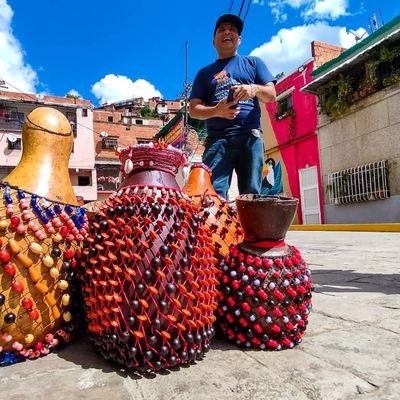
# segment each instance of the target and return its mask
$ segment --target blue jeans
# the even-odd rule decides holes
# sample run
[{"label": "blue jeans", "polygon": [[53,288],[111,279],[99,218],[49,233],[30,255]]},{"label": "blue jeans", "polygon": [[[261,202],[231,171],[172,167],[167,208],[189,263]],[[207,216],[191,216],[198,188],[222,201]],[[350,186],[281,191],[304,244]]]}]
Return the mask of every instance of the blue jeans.
[{"label": "blue jeans", "polygon": [[262,131],[259,137],[254,136],[250,131],[247,133],[233,136],[223,137],[209,137],[206,139],[205,150],[203,154],[203,163],[207,165],[212,171],[212,183],[216,192],[226,199],[231,182],[233,172],[235,169],[238,180],[238,188],[240,194],[259,194],[261,190],[262,174],[264,159],[264,149],[262,135]]}]

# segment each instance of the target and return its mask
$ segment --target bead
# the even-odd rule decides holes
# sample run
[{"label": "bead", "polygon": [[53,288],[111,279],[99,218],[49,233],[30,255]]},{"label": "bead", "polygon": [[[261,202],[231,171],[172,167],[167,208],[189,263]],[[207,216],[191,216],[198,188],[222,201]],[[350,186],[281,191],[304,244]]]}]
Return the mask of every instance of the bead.
[{"label": "bead", "polygon": [[59,243],[63,241],[63,237],[58,233],[52,236],[52,240],[57,243]]},{"label": "bead", "polygon": [[4,321],[6,324],[10,324],[14,323],[16,319],[16,315],[13,313],[7,313],[4,317]]},{"label": "bead", "polygon": [[57,268],[53,267],[54,268],[51,268],[49,272],[51,277],[54,279],[57,279],[58,278],[60,274]]},{"label": "bead", "polygon": [[14,263],[8,262],[4,267],[4,269],[5,273],[11,277],[13,277],[16,273],[16,267]]},{"label": "bead", "polygon": [[23,283],[19,281],[15,281],[11,284],[11,288],[16,292],[20,294],[23,293],[24,289],[25,289]]},{"label": "bead", "polygon": [[70,322],[72,318],[72,316],[70,312],[64,312],[62,316],[64,321],[66,322]]},{"label": "bead", "polygon": [[26,310],[30,310],[33,306],[33,302],[32,299],[28,298],[23,298],[21,301],[21,303],[22,307]]},{"label": "bead", "polygon": [[49,268],[50,268],[54,265],[54,261],[52,257],[48,255],[46,255],[46,256],[42,258],[42,261],[45,266]]},{"label": "bead", "polygon": [[27,230],[26,226],[22,224],[19,224],[16,229],[17,233],[21,235],[25,234]]},{"label": "bead", "polygon": [[27,334],[24,338],[25,343],[29,344],[33,342],[34,340],[34,335],[32,334]]},{"label": "bead", "polygon": [[6,250],[2,249],[0,251],[0,262],[4,264],[9,262],[11,258],[11,255]]},{"label": "bead", "polygon": [[12,345],[13,350],[17,351],[18,352],[22,350],[23,349],[23,345],[20,343],[16,341],[16,343],[15,341]]},{"label": "bead", "polygon": [[28,313],[29,318],[32,320],[36,320],[38,319],[40,315],[38,310],[36,309],[32,310],[31,309]]},{"label": "bead", "polygon": [[66,306],[70,304],[70,295],[68,294],[64,294],[62,297],[62,303],[65,307]]},{"label": "bead", "polygon": [[62,290],[64,290],[68,288],[69,286],[68,282],[65,280],[60,280],[58,283],[58,287]]},{"label": "bead", "polygon": [[39,243],[36,242],[32,242],[29,247],[29,248],[33,253],[38,254],[39,254],[43,252],[43,248],[42,247]]}]

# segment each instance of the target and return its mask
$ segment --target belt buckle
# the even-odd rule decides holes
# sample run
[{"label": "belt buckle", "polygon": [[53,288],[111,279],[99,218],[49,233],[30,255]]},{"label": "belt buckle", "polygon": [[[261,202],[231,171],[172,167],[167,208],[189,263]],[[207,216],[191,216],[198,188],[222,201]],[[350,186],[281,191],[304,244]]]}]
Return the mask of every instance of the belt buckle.
[{"label": "belt buckle", "polygon": [[259,138],[261,137],[261,133],[259,129],[251,129],[251,133],[254,137]]}]

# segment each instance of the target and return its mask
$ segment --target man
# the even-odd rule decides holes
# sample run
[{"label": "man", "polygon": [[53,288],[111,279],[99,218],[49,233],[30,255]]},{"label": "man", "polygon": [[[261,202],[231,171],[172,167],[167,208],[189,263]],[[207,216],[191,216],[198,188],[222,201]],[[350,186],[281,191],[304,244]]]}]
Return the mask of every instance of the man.
[{"label": "man", "polygon": [[[230,186],[233,170],[237,172],[239,193],[260,193],[261,187],[264,158],[264,151],[260,119],[261,115],[259,101],[263,103],[274,101],[276,97],[273,77],[262,60],[256,57],[238,55],[238,48],[241,42],[241,34],[243,27],[243,22],[238,16],[230,14],[220,16],[215,25],[213,43],[219,57],[215,62],[201,69],[197,74],[194,81],[190,98],[189,111],[193,118],[205,120],[208,135],[203,156],[203,162],[212,169],[212,183],[217,193],[226,198]],[[227,102],[227,96],[230,88],[234,91],[233,101]]]}]

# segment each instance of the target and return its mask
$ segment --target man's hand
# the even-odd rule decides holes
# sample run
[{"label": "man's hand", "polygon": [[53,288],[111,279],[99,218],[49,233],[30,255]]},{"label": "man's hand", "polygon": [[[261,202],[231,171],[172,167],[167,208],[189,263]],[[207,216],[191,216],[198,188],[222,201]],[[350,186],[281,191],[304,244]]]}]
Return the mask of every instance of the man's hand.
[{"label": "man's hand", "polygon": [[214,116],[229,119],[234,119],[238,115],[240,111],[240,107],[236,105],[237,101],[235,100],[231,102],[227,102],[227,100],[223,98],[215,107],[215,111],[216,115]]},{"label": "man's hand", "polygon": [[229,102],[225,99],[222,100],[214,106],[208,106],[204,105],[203,101],[199,99],[191,99],[189,105],[189,112],[192,118],[203,120],[215,117],[218,117],[228,119],[234,119],[238,115],[240,111],[240,107],[236,106],[236,101]]},{"label": "man's hand", "polygon": [[235,85],[231,87],[235,92],[233,97],[235,102],[243,101],[247,101],[254,97],[255,95],[255,90],[254,85],[248,84],[244,84],[242,85]]},{"label": "man's hand", "polygon": [[274,85],[272,82],[265,85],[250,84],[236,85],[231,87],[235,92],[233,97],[235,102],[243,101],[247,101],[255,97],[263,103],[271,102],[276,100],[276,94]]}]

